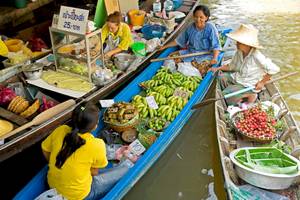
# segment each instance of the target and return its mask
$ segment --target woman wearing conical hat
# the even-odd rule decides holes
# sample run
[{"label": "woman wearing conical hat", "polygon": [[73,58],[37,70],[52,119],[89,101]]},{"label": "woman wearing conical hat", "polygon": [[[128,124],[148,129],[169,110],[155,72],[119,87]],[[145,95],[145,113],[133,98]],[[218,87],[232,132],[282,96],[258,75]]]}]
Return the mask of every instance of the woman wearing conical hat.
[{"label": "woman wearing conical hat", "polygon": [[242,24],[237,30],[231,33],[227,34],[228,37],[236,41],[237,50],[230,63],[217,68],[210,68],[210,71],[216,72],[217,71],[223,71],[226,73],[220,73],[219,80],[222,91],[224,95],[230,93],[243,89],[250,86],[255,86],[255,91],[253,91],[229,98],[226,100],[229,105],[233,105],[241,103],[246,100],[249,103],[254,103],[257,97],[257,93],[256,92],[261,90],[264,86],[267,81],[270,80],[271,76],[279,72],[280,68],[276,65],[269,59],[264,56],[259,50],[263,47],[259,45],[258,36],[258,30],[254,26]]}]

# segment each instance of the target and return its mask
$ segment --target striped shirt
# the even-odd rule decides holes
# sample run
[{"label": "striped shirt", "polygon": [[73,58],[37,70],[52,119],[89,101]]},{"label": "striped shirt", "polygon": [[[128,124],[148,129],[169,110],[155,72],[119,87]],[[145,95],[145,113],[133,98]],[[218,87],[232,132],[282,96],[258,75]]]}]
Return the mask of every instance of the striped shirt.
[{"label": "striped shirt", "polygon": [[230,70],[234,71],[236,72],[231,74],[231,75],[234,80],[239,83],[246,87],[251,86],[255,86],[257,82],[263,79],[263,77],[266,73],[272,75],[278,73],[281,69],[276,65],[268,58],[267,58],[258,50],[254,48],[252,48],[248,55],[244,58],[243,59],[243,55],[242,51],[238,50],[237,51],[233,57],[231,62],[229,65]]}]

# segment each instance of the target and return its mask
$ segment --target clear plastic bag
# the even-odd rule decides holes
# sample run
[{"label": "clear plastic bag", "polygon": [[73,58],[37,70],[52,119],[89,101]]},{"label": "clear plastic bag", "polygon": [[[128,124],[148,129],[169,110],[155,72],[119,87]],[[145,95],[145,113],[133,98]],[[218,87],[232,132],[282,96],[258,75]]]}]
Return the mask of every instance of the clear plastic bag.
[{"label": "clear plastic bag", "polygon": [[182,62],[184,63],[180,63],[176,64],[178,65],[178,71],[187,76],[194,76],[201,77],[202,79],[200,72],[190,63],[192,62]]}]

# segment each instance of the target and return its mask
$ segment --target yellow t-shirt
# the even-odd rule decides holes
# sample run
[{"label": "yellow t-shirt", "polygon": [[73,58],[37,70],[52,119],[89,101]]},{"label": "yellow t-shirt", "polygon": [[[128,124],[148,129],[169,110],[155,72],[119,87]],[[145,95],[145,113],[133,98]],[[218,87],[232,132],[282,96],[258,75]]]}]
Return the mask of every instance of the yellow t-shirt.
[{"label": "yellow t-shirt", "polygon": [[54,130],[42,143],[42,149],[47,152],[50,152],[49,169],[47,179],[48,177],[48,183],[51,188],[56,188],[58,192],[69,200],[78,199],[84,199],[89,193],[91,188],[92,178],[90,168],[102,168],[106,166],[108,162],[106,156],[106,152],[104,140],[96,138],[90,133],[79,134],[82,138],[86,140],[86,143],[79,148],[69,157],[67,159],[60,170],[55,165],[56,157],[62,146],[63,140],[66,134],[71,133],[71,127],[66,125],[62,125]]},{"label": "yellow t-shirt", "polygon": [[110,34],[112,36],[114,40],[118,37],[120,38],[120,42],[118,46],[119,48],[123,50],[127,50],[129,47],[133,42],[132,36],[131,33],[129,26],[125,23],[123,23],[121,22],[118,30],[116,34],[115,35],[109,31],[109,29],[107,24],[104,25],[102,29],[102,34],[101,36],[103,44]]}]

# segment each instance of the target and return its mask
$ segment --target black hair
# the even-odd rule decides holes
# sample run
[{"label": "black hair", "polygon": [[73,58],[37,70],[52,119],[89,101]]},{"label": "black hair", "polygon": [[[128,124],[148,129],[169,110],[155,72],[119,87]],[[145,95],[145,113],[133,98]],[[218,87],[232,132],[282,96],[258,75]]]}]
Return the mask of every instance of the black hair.
[{"label": "black hair", "polygon": [[209,19],[210,15],[210,11],[208,7],[204,5],[201,5],[197,6],[193,12],[193,14],[194,16],[197,11],[202,11],[205,16]]},{"label": "black hair", "polygon": [[62,147],[56,157],[56,161],[55,166],[60,169],[63,165],[69,156],[70,156],[79,148],[83,145],[85,144],[85,140],[78,135],[78,133],[80,134],[92,131],[97,124],[99,115],[99,110],[97,106],[93,104],[84,102],[77,106],[74,110],[72,114],[72,129],[71,133],[68,133],[64,138]]}]

